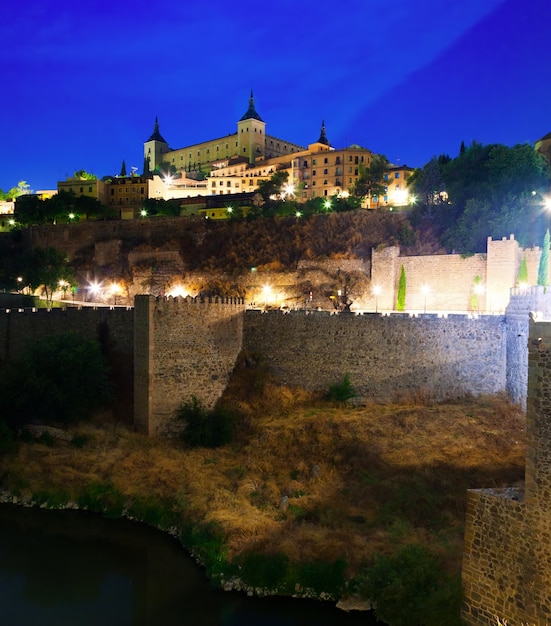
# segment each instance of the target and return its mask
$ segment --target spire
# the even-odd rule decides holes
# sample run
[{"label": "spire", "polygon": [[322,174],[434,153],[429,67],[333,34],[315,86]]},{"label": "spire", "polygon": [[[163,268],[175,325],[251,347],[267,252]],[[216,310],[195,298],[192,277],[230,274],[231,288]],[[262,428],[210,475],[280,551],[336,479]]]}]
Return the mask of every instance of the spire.
[{"label": "spire", "polygon": [[323,119],[321,129],[320,136],[317,142],[318,143],[322,143],[322,144],[330,146],[330,143],[326,135],[326,131],[324,121]]},{"label": "spire", "polygon": [[249,103],[249,107],[245,114],[244,114],[240,120],[243,121],[249,119],[255,119],[261,121],[263,121],[259,115],[256,111],[255,106],[253,92],[251,88]]},{"label": "spire", "polygon": [[147,141],[160,141],[164,143],[167,143],[160,133],[159,128],[158,119],[156,115],[153,134],[151,135]]}]

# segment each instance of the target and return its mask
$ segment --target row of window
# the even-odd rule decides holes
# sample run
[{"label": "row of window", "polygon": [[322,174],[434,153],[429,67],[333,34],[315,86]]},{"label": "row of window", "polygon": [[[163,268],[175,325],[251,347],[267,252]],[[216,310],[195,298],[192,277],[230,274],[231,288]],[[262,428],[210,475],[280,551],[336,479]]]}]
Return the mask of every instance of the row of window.
[{"label": "row of window", "polygon": [[[364,156],[353,155],[349,155],[349,162],[356,164],[364,163]],[[339,165],[343,163],[340,156],[337,156],[335,160],[335,165]],[[309,164],[308,160],[303,160],[302,164],[302,168],[308,168]],[[324,156],[323,164],[329,164],[329,158]],[[312,159],[312,166],[315,166],[317,163],[317,159]]]}]

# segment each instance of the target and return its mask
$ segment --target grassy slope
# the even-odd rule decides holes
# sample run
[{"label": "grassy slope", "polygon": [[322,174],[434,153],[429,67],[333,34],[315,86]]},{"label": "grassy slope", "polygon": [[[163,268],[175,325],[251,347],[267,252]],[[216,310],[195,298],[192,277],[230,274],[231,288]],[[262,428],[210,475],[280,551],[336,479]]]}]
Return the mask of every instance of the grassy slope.
[{"label": "grassy slope", "polygon": [[[75,432],[88,436],[83,448],[59,441],[53,447],[38,443],[22,444],[16,455],[0,458],[0,486],[30,497],[53,489],[72,499],[90,483],[109,483],[123,496],[125,505],[142,496],[164,500],[177,515],[195,521],[214,522],[226,537],[229,557],[250,551],[272,553],[285,552],[292,562],[346,558],[348,575],[352,575],[377,552],[389,553],[412,541],[430,545],[445,561],[451,574],[460,571],[465,500],[467,488],[509,486],[524,480],[524,415],[503,397],[468,399],[456,402],[433,403],[426,398],[411,398],[402,404],[337,407],[301,391],[277,386],[243,366],[234,378],[223,401],[239,411],[240,426],[236,442],[217,450],[187,450],[177,443],[146,438],[111,422],[78,427]],[[289,507],[285,512],[280,507],[281,498],[287,495]]]}]

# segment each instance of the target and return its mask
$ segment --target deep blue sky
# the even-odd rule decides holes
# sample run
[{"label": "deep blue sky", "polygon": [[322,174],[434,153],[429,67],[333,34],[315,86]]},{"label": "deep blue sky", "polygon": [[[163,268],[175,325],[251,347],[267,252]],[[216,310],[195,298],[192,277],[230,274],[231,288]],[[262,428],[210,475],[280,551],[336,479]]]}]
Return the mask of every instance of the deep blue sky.
[{"label": "deep blue sky", "polygon": [[156,114],[164,137],[173,149],[236,132],[236,122],[247,109],[250,89],[254,91],[257,111],[266,122],[268,134],[304,145],[317,140],[323,118],[333,147],[356,143],[387,156],[392,162],[420,167],[436,154],[456,155],[462,140],[509,144],[532,142],[551,131],[551,0],[393,0],[344,0],[332,4],[311,0],[280,0],[265,4],[257,0],[194,2],[181,1],[143,2],[29,0],[23,4],[7,3],[0,22],[0,53],[3,89],[0,119],[1,155],[0,188],[6,190],[25,179],[34,190],[52,187],[79,168],[101,175],[118,173],[123,159],[128,167],[143,167],[143,143],[152,132]]}]

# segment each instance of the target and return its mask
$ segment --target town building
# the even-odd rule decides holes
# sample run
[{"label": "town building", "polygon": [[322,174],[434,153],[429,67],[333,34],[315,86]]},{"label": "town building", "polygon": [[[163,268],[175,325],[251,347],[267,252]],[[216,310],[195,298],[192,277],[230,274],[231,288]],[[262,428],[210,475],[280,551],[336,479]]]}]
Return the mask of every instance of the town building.
[{"label": "town building", "polygon": [[77,176],[69,177],[64,181],[59,181],[57,184],[57,189],[58,193],[63,191],[72,194],[77,197],[84,196],[94,198],[103,204],[107,204],[105,192],[105,183],[99,179],[95,179],[85,178]]}]

